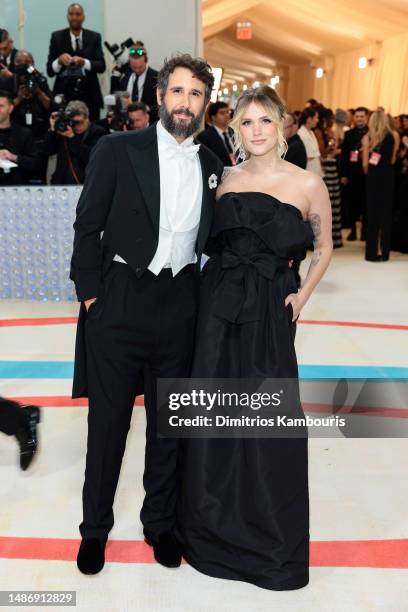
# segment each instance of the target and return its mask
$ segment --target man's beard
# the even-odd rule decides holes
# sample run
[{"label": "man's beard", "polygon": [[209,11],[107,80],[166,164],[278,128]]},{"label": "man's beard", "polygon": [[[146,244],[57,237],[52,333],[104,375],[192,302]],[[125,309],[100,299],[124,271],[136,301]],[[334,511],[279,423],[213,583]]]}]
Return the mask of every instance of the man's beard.
[{"label": "man's beard", "polygon": [[[205,108],[196,116],[189,110],[183,107],[169,113],[164,103],[162,103],[159,107],[158,113],[163,127],[174,137],[182,137],[186,138],[192,135],[200,129],[201,123],[205,112]],[[174,115],[181,112],[191,117],[191,121],[188,123],[182,120],[177,120]]]}]

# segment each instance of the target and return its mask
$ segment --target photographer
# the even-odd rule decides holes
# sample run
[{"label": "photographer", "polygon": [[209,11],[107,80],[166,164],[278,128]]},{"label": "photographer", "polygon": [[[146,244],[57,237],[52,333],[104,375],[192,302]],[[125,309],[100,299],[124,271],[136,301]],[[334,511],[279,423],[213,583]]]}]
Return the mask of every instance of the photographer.
[{"label": "photographer", "polygon": [[14,71],[14,64],[15,58],[17,51],[14,47],[13,42],[7,30],[0,28],[0,78],[7,78],[11,76]]},{"label": "photographer", "polygon": [[86,166],[92,149],[100,138],[106,134],[105,130],[101,127],[90,123],[88,107],[81,101],[71,101],[63,111],[53,112],[50,118],[50,127],[45,140],[44,150],[48,156],[57,154],[56,170],[52,176],[51,184],[60,185],[83,184]]},{"label": "photographer", "polygon": [[119,90],[128,92],[131,96],[132,102],[142,101],[149,107],[150,119],[150,124],[158,119],[156,91],[157,83],[157,72],[148,66],[148,58],[146,49],[141,41],[137,41],[129,50],[129,62],[122,67],[122,77],[111,76],[111,92]]},{"label": "photographer", "polygon": [[30,129],[36,141],[43,140],[48,127],[48,122],[50,111],[52,95],[45,77],[35,69],[33,56],[27,51],[21,50],[16,54],[15,63],[15,73],[8,80],[8,84],[7,88],[12,92],[14,100],[14,110],[12,116],[12,120],[16,123]]},{"label": "photographer", "polygon": [[[40,163],[33,138],[29,129],[18,125],[11,121],[10,117],[14,108],[12,96],[9,91],[0,91],[0,186],[19,185],[24,185],[28,183],[32,174],[40,171]],[[7,167],[9,162],[13,163],[13,167]]]},{"label": "photographer", "polygon": [[[45,137],[48,127],[51,103],[51,93],[46,78],[35,69],[33,56],[28,51],[20,50],[15,57],[15,72],[10,78],[4,81],[2,87],[9,90],[12,94],[14,99],[14,109],[12,115],[13,123],[29,128],[36,143],[39,154],[41,154]],[[39,183],[44,183],[46,174],[46,157],[42,153],[41,162],[41,169],[37,176],[32,176],[32,182]]]},{"label": "photographer", "polygon": [[95,122],[95,124],[102,127],[107,134],[119,131],[125,131],[129,120],[127,109],[131,101],[129,94],[125,91],[119,91],[105,97],[105,104],[107,107],[107,113],[105,118]]},{"label": "photographer", "polygon": [[119,131],[130,131],[139,129],[143,129],[149,126],[150,119],[149,108],[142,102],[130,103],[130,95],[126,92],[114,92],[116,93],[104,97],[108,108],[108,111],[105,119],[96,122],[96,124],[104,128],[107,134]]},{"label": "photographer", "polygon": [[101,34],[82,28],[85,16],[82,6],[78,4],[71,4],[68,9],[67,17],[69,24],[69,28],[52,33],[47,64],[47,72],[49,77],[56,76],[53,94],[63,94],[67,100],[83,100],[88,106],[91,120],[99,119],[101,109],[103,105],[103,101],[97,73],[103,73],[106,68],[101,43]]},{"label": "photographer", "polygon": [[126,129],[127,131],[143,129],[147,128],[149,125],[149,120],[150,118],[148,109],[146,105],[142,102],[137,102],[129,105],[127,109],[128,119]]}]

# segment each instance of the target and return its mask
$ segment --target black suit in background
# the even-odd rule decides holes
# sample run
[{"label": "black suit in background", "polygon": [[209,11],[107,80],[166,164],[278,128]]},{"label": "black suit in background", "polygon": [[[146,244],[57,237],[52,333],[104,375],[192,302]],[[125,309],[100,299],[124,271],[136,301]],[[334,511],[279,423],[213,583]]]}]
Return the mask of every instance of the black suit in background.
[{"label": "black suit in background", "polygon": [[306,150],[304,144],[302,140],[298,135],[299,134],[295,134],[287,140],[288,148],[287,152],[284,159],[289,162],[294,164],[303,169],[306,169],[307,161],[307,155]]},{"label": "black suit in background", "polygon": [[[209,177],[215,173],[220,182],[223,166],[203,145],[199,151],[203,183],[201,216],[196,248],[198,264],[186,266],[173,278],[171,269],[163,269],[157,277],[147,269],[158,247],[160,207],[160,179],[156,124],[144,130],[112,134],[101,139],[91,155],[84,187],[77,208],[74,244],[70,277],[75,283],[78,301],[98,297],[88,310],[81,304],[77,333],[73,397],[89,396],[88,441],[83,502],[84,517],[79,529],[83,538],[106,538],[114,522],[112,508],[135,397],[143,391],[138,382],[143,377],[147,423],[145,467],[143,481],[146,494],[141,513],[141,519],[145,529],[154,534],[171,531],[175,523],[177,481],[178,440],[156,437],[156,380],[161,377],[188,377],[190,368],[197,304],[196,292],[201,254],[209,234],[215,203],[215,189],[210,190]],[[120,255],[128,264],[112,261],[115,254]]]},{"label": "black suit in background", "polygon": [[[374,150],[381,155],[378,165],[369,164],[367,177],[366,238],[365,259],[369,261],[377,261],[377,247],[379,241],[380,243],[383,260],[388,260],[391,243],[392,218],[395,177],[394,168],[392,164],[392,160],[395,142],[392,132],[387,132],[383,140]],[[404,228],[407,232],[408,228]]]},{"label": "black suit in background", "polygon": [[205,128],[197,137],[197,140],[202,143],[206,146],[220,159],[224,166],[233,166],[231,159],[230,154],[223,139],[216,130],[214,126],[210,125]]},{"label": "black suit in background", "polygon": [[89,108],[91,120],[99,119],[100,110],[103,106],[103,100],[100,86],[97,74],[105,72],[106,66],[101,43],[101,34],[85,29],[82,30],[82,49],[78,51],[73,50],[70,33],[70,29],[66,28],[52,33],[50,41],[48,58],[47,63],[47,72],[49,77],[56,76],[53,91],[54,95],[65,92],[64,79],[61,74],[65,68],[63,65],[59,73],[55,73],[52,67],[52,63],[63,53],[80,56],[90,60],[91,66],[91,71],[85,71],[85,78],[83,92],[80,96],[68,97],[69,100],[76,99],[84,101]]},{"label": "black suit in background", "polygon": [[[366,201],[366,177],[363,171],[361,150],[361,143],[363,136],[368,132],[368,126],[361,128],[355,127],[345,132],[340,160],[340,177],[348,177],[348,184],[344,187],[342,195],[343,226],[350,227],[355,231],[356,225],[356,221],[362,217],[363,230],[364,232]],[[358,151],[358,162],[351,161],[350,157],[351,153]]]},{"label": "black suit in background", "polygon": [[31,131],[27,128],[16,124],[12,122],[10,128],[0,129],[0,149],[7,149],[12,153],[18,155],[17,166],[13,168],[7,173],[0,169],[0,186],[21,185],[28,184],[33,176],[36,176],[41,169],[41,162]]},{"label": "black suit in background", "polygon": [[[156,93],[158,72],[152,68],[148,67],[140,101],[144,102],[150,108],[150,125],[158,119],[158,109]],[[115,76],[111,76],[111,86],[110,90],[112,94],[116,91],[127,91],[128,83],[133,72],[129,65],[123,67],[123,73],[121,77]],[[132,102],[136,101],[136,98],[132,98]]]},{"label": "black suit in background", "polygon": [[83,184],[85,177],[85,171],[91,151],[102,136],[106,135],[106,131],[101,127],[92,123],[89,128],[84,134],[76,135],[71,138],[66,138],[52,130],[48,130],[43,147],[45,155],[50,156],[56,154],[57,158],[56,168],[51,179],[51,184],[58,185],[68,185]]},{"label": "black suit in background", "polygon": [[5,67],[11,72],[14,73],[15,69],[15,58],[18,52],[18,49],[14,48],[13,48],[8,57],[2,62]]}]

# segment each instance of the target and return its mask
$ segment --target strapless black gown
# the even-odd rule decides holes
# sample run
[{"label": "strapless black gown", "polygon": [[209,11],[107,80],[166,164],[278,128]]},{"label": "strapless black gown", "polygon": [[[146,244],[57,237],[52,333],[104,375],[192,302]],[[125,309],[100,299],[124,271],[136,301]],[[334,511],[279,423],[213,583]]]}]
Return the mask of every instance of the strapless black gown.
[{"label": "strapless black gown", "polygon": [[[248,582],[267,589],[280,590],[298,589],[309,582],[309,515],[307,438],[235,438],[231,439],[185,439],[181,441],[181,481],[176,534],[181,543],[185,560],[196,569],[210,576]],[[299,378],[294,342],[296,323],[291,321],[293,314],[291,305],[285,308],[285,296],[297,291],[294,274],[288,264],[289,259],[305,259],[307,246],[314,239],[310,224],[304,221],[298,208],[261,192],[224,193],[217,202],[215,217],[207,252],[211,256],[202,273],[198,322],[192,377],[203,378]]]}]

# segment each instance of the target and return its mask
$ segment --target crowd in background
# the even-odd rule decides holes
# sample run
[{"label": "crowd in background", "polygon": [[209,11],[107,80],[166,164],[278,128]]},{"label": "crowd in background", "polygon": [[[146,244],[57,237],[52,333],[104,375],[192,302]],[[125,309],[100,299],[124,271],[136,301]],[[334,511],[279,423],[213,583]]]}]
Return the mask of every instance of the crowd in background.
[{"label": "crowd in background", "polygon": [[[120,45],[106,45],[116,60],[110,80],[110,95],[103,98],[98,76],[106,71],[106,67],[100,34],[83,28],[85,13],[80,4],[73,4],[68,7],[67,18],[69,27],[52,33],[50,40],[46,76],[36,68],[35,59],[29,51],[16,49],[10,33],[0,27],[0,185],[83,184],[85,171],[91,150],[102,136],[113,131],[126,131],[145,128],[157,119],[156,82],[157,72],[148,65],[147,51],[142,41],[129,39]],[[52,92],[46,77],[54,78]],[[107,108],[106,116],[101,120],[102,108]]]},{"label": "crowd in background", "polygon": [[[68,27],[51,34],[46,75],[55,78],[52,92],[45,77],[35,66],[35,59],[29,51],[15,49],[12,38],[6,30],[0,28],[0,185],[82,184],[91,150],[102,136],[111,132],[142,129],[157,120],[156,82],[157,72],[148,65],[148,53],[142,41],[129,39],[120,45],[105,44],[116,60],[110,79],[110,95],[103,99],[98,78],[106,69],[100,34],[83,28],[85,17],[83,8],[78,4],[68,6]],[[348,240],[364,240],[366,244],[366,259],[372,261],[386,261],[391,249],[408,253],[408,114],[391,117],[382,107],[372,111],[362,106],[348,110],[326,108],[314,99],[309,99],[304,109],[285,115],[284,134],[289,147],[285,159],[322,177],[329,191],[332,208],[333,246],[343,247],[342,228],[349,228]],[[232,133],[228,125],[233,111],[226,102],[217,102],[210,105],[207,113],[205,130],[196,138],[214,152],[227,167],[241,162],[234,149]],[[99,118],[104,105],[107,109],[106,118]]]},{"label": "crowd in background", "polygon": [[365,242],[365,258],[370,261],[385,261],[389,259],[390,249],[408,253],[408,115],[404,114],[393,117],[380,107],[372,111],[363,106],[347,110],[326,108],[315,100],[310,98],[305,109],[291,114],[289,119],[305,147],[307,156],[306,169],[317,173],[323,177],[330,195],[333,221],[333,244],[335,248],[343,246],[341,228],[349,228],[348,241],[359,239]]},{"label": "crowd in background", "polygon": [[[343,247],[342,229],[350,228],[346,240],[354,242],[358,238],[366,243],[365,258],[370,261],[388,261],[390,249],[408,253],[408,114],[392,117],[381,108],[371,111],[363,106],[346,110],[338,109],[334,112],[311,98],[302,111],[287,112],[284,123],[284,135],[288,145],[286,160],[322,177],[328,189],[332,210],[332,235],[334,248]],[[209,106],[206,128],[197,138],[219,156],[225,166],[234,165],[240,161],[234,154],[232,132],[228,126],[233,111],[226,102],[216,102]]]}]

